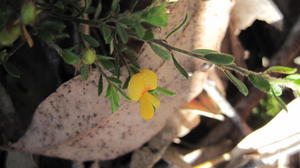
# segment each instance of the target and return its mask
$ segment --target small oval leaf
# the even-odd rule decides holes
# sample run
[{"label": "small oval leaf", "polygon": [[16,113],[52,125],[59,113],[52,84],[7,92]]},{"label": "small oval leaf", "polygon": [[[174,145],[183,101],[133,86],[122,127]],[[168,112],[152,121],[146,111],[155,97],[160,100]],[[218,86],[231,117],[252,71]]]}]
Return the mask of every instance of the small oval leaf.
[{"label": "small oval leaf", "polygon": [[300,79],[297,79],[292,82],[294,83],[299,86],[300,86]]},{"label": "small oval leaf", "polygon": [[169,60],[171,57],[171,56],[170,52],[156,45],[150,43],[150,46],[153,51],[159,56],[163,59],[165,60]]},{"label": "small oval leaf", "polygon": [[117,84],[121,84],[122,82],[122,81],[116,78],[112,77],[108,77],[107,79],[112,82]]},{"label": "small oval leaf", "polygon": [[288,74],[292,74],[297,72],[297,68],[293,68],[284,66],[273,66],[269,68],[264,72],[269,73],[273,73]]},{"label": "small oval leaf", "polygon": [[271,91],[276,100],[282,109],[284,109],[287,113],[288,111],[288,110],[285,103],[280,97],[276,96],[276,94],[272,88]]},{"label": "small oval leaf", "polygon": [[98,96],[100,96],[102,94],[103,90],[103,77],[101,73],[98,83]]},{"label": "small oval leaf", "polygon": [[122,87],[122,89],[127,89],[128,87],[128,86],[131,76],[129,75],[126,79]]},{"label": "small oval leaf", "polygon": [[161,93],[167,96],[174,96],[177,94],[173,92],[163,88],[157,87],[157,89],[155,89],[156,91]]},{"label": "small oval leaf", "polygon": [[101,60],[115,60],[115,58],[110,56],[98,55],[97,54],[97,58]]},{"label": "small oval leaf", "polygon": [[213,53],[218,53],[216,51],[208,49],[195,49],[197,50],[193,50],[192,52],[197,54],[204,55],[202,56]]},{"label": "small oval leaf", "polygon": [[84,40],[89,43],[92,47],[99,47],[100,45],[100,44],[96,39],[89,35],[83,34],[81,34],[83,40]]},{"label": "small oval leaf", "polygon": [[154,39],[154,35],[152,30],[147,30],[144,35],[142,39],[148,41]]},{"label": "small oval leaf", "polygon": [[300,79],[300,74],[291,74],[293,75],[289,75],[285,77],[285,79],[290,80],[295,80]]},{"label": "small oval leaf", "polygon": [[81,77],[83,80],[87,80],[89,75],[88,69],[88,65],[82,65],[80,68],[80,73]]},{"label": "small oval leaf", "polygon": [[173,54],[172,57],[172,58],[175,66],[180,73],[187,79],[189,78],[189,76],[185,69],[181,66],[175,58]]},{"label": "small oval leaf", "polygon": [[209,53],[211,54],[204,55],[204,59],[205,58],[209,61],[216,64],[223,65],[229,65],[233,63],[235,59],[234,58],[232,55],[227,54],[213,53]]},{"label": "small oval leaf", "polygon": [[61,55],[64,61],[68,64],[77,64],[80,60],[80,56],[76,54],[75,53],[68,50],[63,50]]},{"label": "small oval leaf", "polygon": [[229,79],[238,89],[244,96],[247,96],[248,94],[248,89],[244,83],[233,75],[230,71],[225,70],[224,72],[225,74]]},{"label": "small oval leaf", "polygon": [[268,80],[267,80],[263,77],[257,75],[251,74],[247,76],[249,77],[248,78],[251,83],[257,88],[263,91],[268,92],[270,91],[271,87],[271,86]]},{"label": "small oval leaf", "polygon": [[282,91],[283,92],[281,87],[275,84],[271,84],[271,89],[274,93],[277,97],[278,96],[282,95]]},{"label": "small oval leaf", "polygon": [[128,34],[123,27],[119,24],[116,25],[116,30],[118,35],[123,43],[127,43],[128,41],[128,37],[129,39]]},{"label": "small oval leaf", "polygon": [[100,28],[101,30],[102,35],[106,44],[109,44],[111,40],[110,41],[111,37],[111,33],[112,34],[111,30],[109,26],[105,24],[102,24]]}]

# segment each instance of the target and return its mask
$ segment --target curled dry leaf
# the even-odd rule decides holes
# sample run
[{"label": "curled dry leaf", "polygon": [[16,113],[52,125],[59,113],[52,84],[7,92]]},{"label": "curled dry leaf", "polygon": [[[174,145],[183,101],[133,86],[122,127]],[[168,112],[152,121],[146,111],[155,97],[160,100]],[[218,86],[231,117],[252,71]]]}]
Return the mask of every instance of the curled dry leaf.
[{"label": "curled dry leaf", "polygon": [[[163,128],[167,119],[185,103],[197,96],[202,90],[202,83],[205,81],[207,74],[203,72],[198,72],[189,80],[184,79],[176,69],[171,61],[166,62],[155,55],[149,46],[145,45],[140,52],[138,58],[141,67],[150,69],[156,72],[159,76],[159,85],[164,88],[176,92],[178,96],[170,97],[162,97],[161,106],[156,112],[155,116],[152,120],[146,121],[140,118],[137,103],[125,101],[121,102],[121,107],[117,110],[115,114],[111,114],[109,103],[106,99],[97,95],[97,81],[99,77],[98,72],[93,72],[87,81],[82,81],[80,76],[75,77],[62,85],[39,105],[35,112],[31,125],[24,136],[17,143],[10,145],[17,150],[36,153],[82,161],[87,160],[99,159],[101,160],[112,159],[131,151],[141,146]],[[191,18],[188,24],[175,34],[167,39],[170,44],[185,49],[190,50],[201,48],[207,48],[218,50],[221,42],[224,36],[229,18],[229,14],[232,4],[230,0],[219,1],[219,0],[204,1],[192,0],[181,0],[170,7],[171,15],[168,28],[157,30],[155,34],[156,38],[162,38],[178,25],[182,19],[182,14],[187,13]],[[203,62],[197,59],[175,53],[177,59],[190,73],[201,69]]]},{"label": "curled dry leaf", "polygon": [[253,132],[243,139],[231,152],[231,160],[227,167],[227,168],[231,168],[240,167],[244,164],[250,161],[255,162],[257,161],[266,164],[272,164],[278,159],[285,156],[291,155],[295,153],[300,151],[300,131],[299,120],[300,114],[299,112],[300,98],[296,98],[291,102],[287,105],[288,113],[284,109],[280,112],[269,122],[264,126],[257,130]]}]

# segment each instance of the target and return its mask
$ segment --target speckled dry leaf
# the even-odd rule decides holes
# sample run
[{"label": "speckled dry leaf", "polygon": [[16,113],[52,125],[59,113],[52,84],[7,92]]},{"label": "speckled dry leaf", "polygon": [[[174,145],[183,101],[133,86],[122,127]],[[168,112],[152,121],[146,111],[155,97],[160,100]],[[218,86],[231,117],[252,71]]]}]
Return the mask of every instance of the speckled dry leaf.
[{"label": "speckled dry leaf", "polygon": [[[97,82],[99,75],[97,72],[93,72],[87,81],[82,81],[80,77],[76,77],[65,83],[58,88],[56,92],[52,94],[41,103],[36,110],[30,127],[24,136],[16,143],[12,145],[15,149],[30,152],[76,160],[112,159],[135,149],[141,146],[163,128],[167,119],[174,113],[178,111],[178,108],[196,96],[201,92],[203,82],[206,78],[206,73],[197,73],[189,80],[185,80],[176,69],[171,61],[167,62],[164,61],[153,53],[149,46],[145,45],[140,52],[138,57],[141,67],[151,69],[159,75],[159,86],[176,92],[178,96],[170,97],[161,96],[161,107],[156,111],[155,116],[152,120],[146,121],[139,117],[138,103],[125,101],[121,102],[121,107],[117,110],[115,114],[111,114],[109,103],[106,99],[97,95]],[[229,13],[232,3],[230,0],[219,1],[219,0],[202,1],[196,0],[181,0],[170,7],[171,15],[168,28],[156,31],[155,38],[162,38],[181,22],[183,16],[186,12],[191,18],[188,24],[182,29],[168,39],[169,44],[185,49],[190,50],[201,48],[207,48],[218,50],[228,23]],[[176,58],[190,72],[196,71],[201,68],[202,62],[187,56],[183,56],[175,53]]]}]

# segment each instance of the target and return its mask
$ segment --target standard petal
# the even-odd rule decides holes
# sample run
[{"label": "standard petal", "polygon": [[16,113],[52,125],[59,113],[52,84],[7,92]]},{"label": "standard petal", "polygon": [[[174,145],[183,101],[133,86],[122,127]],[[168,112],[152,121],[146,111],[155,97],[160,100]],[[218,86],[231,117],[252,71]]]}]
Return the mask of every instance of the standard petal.
[{"label": "standard petal", "polygon": [[147,95],[146,97],[145,94],[140,98],[140,114],[143,119],[148,120],[152,118],[153,118],[154,114],[154,108],[150,101],[147,99]]},{"label": "standard petal", "polygon": [[133,75],[130,80],[128,86],[128,94],[129,98],[135,101],[138,101],[141,97],[145,91],[144,82],[142,75],[139,73],[134,75]]},{"label": "standard petal", "polygon": [[143,70],[141,70],[140,73],[144,81],[144,85],[147,91],[148,90],[152,90],[157,88],[157,83],[158,79],[156,74],[153,71],[145,69]]},{"label": "standard petal", "polygon": [[160,107],[160,100],[156,97],[148,92],[146,92],[144,96],[145,96],[148,101],[157,109]]}]

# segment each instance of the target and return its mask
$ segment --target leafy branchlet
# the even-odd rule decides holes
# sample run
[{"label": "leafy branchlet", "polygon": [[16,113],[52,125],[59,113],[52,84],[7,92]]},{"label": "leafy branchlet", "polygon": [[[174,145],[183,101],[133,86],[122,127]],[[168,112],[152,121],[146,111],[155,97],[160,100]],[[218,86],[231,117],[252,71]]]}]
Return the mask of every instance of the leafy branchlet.
[{"label": "leafy branchlet", "polygon": [[[113,0],[109,11],[102,10],[102,5],[100,0],[95,8],[89,3],[85,3],[83,7],[78,3],[74,5],[73,2],[64,0],[55,2],[54,4],[49,2],[24,4],[19,17],[17,20],[21,19],[22,23],[11,25],[9,21],[4,17],[10,13],[11,8],[4,9],[4,14],[0,15],[0,48],[0,62],[8,73],[14,77],[18,78],[21,74],[9,61],[8,57],[14,53],[6,51],[7,46],[11,45],[18,46],[11,51],[15,51],[20,46],[15,44],[23,39],[18,40],[21,34],[21,27],[25,25],[32,27],[38,37],[43,40],[56,50],[65,63],[75,65],[80,68],[77,70],[85,81],[89,78],[89,70],[95,67],[99,70],[100,74],[98,85],[98,95],[101,96],[104,89],[104,82],[108,83],[105,97],[109,99],[113,113],[120,105],[120,94],[126,99],[129,99],[124,91],[127,87],[130,76],[138,72],[140,67],[135,58],[137,53],[126,45],[132,39],[136,39],[148,43],[154,52],[164,60],[168,61],[172,59],[174,65],[185,78],[189,77],[183,66],[175,59],[174,52],[179,52],[188,56],[194,57],[211,63],[224,72],[229,79],[243,95],[248,96],[248,91],[247,86],[242,81],[235,77],[234,72],[246,77],[257,88],[269,94],[273,95],[281,106],[286,109],[285,104],[279,97],[282,93],[282,88],[291,88],[298,96],[300,92],[300,74],[295,74],[297,69],[288,67],[278,66],[271,67],[264,72],[260,73],[247,70],[234,64],[234,56],[207,49],[199,49],[192,51],[188,51],[169,45],[165,40],[186,25],[188,18],[187,14],[183,19],[181,23],[176,27],[163,39],[155,39],[152,30],[155,27],[165,27],[169,16],[167,12],[167,3],[157,4],[139,11],[134,11],[136,3],[132,3],[129,10],[120,9],[120,0]],[[70,36],[66,30],[66,21],[81,25],[88,25],[90,34],[83,30],[80,33],[80,43],[74,45],[68,48],[61,48],[57,42],[61,39],[69,38]],[[153,94],[161,93],[169,96],[175,94],[163,88],[158,88],[150,93]],[[121,67],[125,67],[129,75],[124,82],[120,79],[121,71]],[[287,75],[285,78],[279,78],[271,77],[271,73],[278,73]],[[48,19],[39,19],[39,16],[48,17]]]}]

